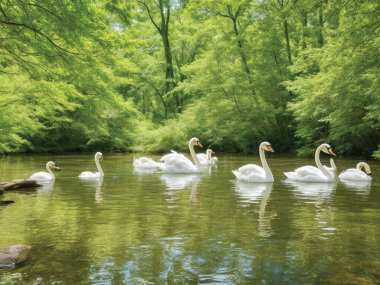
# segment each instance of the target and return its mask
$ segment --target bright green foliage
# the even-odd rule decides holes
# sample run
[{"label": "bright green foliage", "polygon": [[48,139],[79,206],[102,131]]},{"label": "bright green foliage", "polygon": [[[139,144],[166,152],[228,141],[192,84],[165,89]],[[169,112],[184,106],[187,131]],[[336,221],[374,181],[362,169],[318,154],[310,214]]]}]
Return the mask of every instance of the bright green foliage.
[{"label": "bright green foliage", "polygon": [[379,79],[379,56],[378,52],[380,44],[379,32],[376,28],[376,20],[368,17],[369,14],[374,15],[379,14],[378,4],[370,3],[364,4],[351,3],[344,8],[340,14],[340,26],[336,29],[328,29],[328,39],[322,48],[305,50],[291,69],[293,73],[299,75],[295,80],[288,82],[289,88],[298,95],[297,99],[288,105],[294,113],[297,124],[297,136],[301,139],[300,144],[310,149],[317,143],[327,140],[334,144],[339,152],[355,154],[368,155],[376,148],[380,138]]},{"label": "bright green foliage", "polygon": [[172,149],[185,150],[190,138],[196,136],[206,145],[217,151],[236,152],[256,152],[259,142],[270,141],[277,151],[310,154],[320,142],[328,142],[341,154],[351,154],[380,157],[379,29],[380,10],[378,1],[326,1],[268,0],[260,1],[202,0],[180,1],[160,0],[64,1],[50,0],[43,3],[15,0],[0,4],[1,41],[0,46],[0,152],[39,151],[129,150],[162,152]]}]

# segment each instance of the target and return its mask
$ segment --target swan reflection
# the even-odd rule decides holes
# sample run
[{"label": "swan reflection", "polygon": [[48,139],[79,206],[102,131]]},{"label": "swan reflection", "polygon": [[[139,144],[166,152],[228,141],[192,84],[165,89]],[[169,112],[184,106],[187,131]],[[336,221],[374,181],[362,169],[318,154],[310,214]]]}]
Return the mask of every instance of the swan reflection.
[{"label": "swan reflection", "polygon": [[340,180],[340,181],[345,187],[346,188],[351,190],[355,190],[361,193],[361,194],[368,195],[370,194],[371,185],[371,181],[367,181],[361,180],[363,181],[355,180]]},{"label": "swan reflection", "polygon": [[273,188],[273,183],[253,183],[238,181],[234,181],[235,185],[235,190],[237,194],[240,198],[242,203],[259,203],[259,215],[258,224],[259,236],[264,237],[269,237],[273,232],[271,224],[272,219],[278,215],[274,212],[268,212],[266,208],[270,197],[271,192]]},{"label": "swan reflection", "polygon": [[165,184],[167,190],[176,190],[185,189],[185,188],[190,186],[194,183],[199,182],[201,179],[201,175],[191,174],[162,174],[160,178]]},{"label": "swan reflection", "polygon": [[91,188],[95,188],[95,199],[96,203],[100,203],[103,201],[104,197],[102,190],[102,186],[104,178],[105,177],[99,177],[96,179],[80,179],[85,183],[84,185],[89,187]]},{"label": "swan reflection", "polygon": [[40,182],[38,183],[42,186],[38,188],[37,193],[50,194],[51,194],[51,193],[54,189],[55,180],[47,182],[40,183],[42,182]]},{"label": "swan reflection", "polygon": [[135,167],[134,170],[134,174],[137,175],[152,174],[157,172],[157,168],[147,168]]},{"label": "swan reflection", "polygon": [[235,190],[238,195],[241,199],[239,199],[243,202],[250,203],[258,203],[260,199],[265,197],[269,195],[272,190],[273,186],[273,183],[252,183],[240,181],[236,180],[235,182],[234,180],[235,186]]},{"label": "swan reflection", "polygon": [[294,191],[297,195],[305,197],[305,196],[314,199],[324,198],[329,198],[335,189],[337,184],[336,181],[330,183],[320,182],[322,183],[310,182],[303,182],[287,179],[284,181],[286,185],[292,187]]},{"label": "swan reflection", "polygon": [[201,180],[202,176],[194,174],[190,175],[182,174],[162,174],[160,178],[165,184],[167,190],[165,193],[171,197],[165,200],[172,204],[175,203],[178,198],[175,198],[175,194],[180,192],[177,190],[182,190],[190,187],[190,199],[189,197],[190,203],[194,204],[198,203],[197,195],[197,191],[198,185]]}]

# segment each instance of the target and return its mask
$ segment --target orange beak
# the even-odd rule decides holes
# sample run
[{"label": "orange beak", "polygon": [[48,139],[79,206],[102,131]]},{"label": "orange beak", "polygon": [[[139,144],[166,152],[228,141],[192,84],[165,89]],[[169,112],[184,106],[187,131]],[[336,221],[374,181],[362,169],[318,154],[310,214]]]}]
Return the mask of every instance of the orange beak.
[{"label": "orange beak", "polygon": [[274,152],[274,151],[272,147],[273,146],[267,146],[267,147],[270,152]]},{"label": "orange beak", "polygon": [[196,144],[201,147],[203,147],[203,145],[199,142]]}]

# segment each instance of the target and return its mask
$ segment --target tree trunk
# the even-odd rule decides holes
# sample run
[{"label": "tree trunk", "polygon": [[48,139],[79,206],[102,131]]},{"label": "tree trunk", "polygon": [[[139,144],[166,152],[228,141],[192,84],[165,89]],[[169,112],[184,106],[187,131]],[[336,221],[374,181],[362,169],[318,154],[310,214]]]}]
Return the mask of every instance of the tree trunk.
[{"label": "tree trunk", "polygon": [[284,20],[283,24],[284,28],[284,33],[286,42],[287,54],[288,62],[290,66],[292,63],[291,50],[289,37],[288,26],[287,20]]},{"label": "tree trunk", "polygon": [[320,6],[318,12],[319,25],[318,36],[317,41],[318,47],[322,47],[324,44],[323,30],[324,24],[324,16],[323,12],[324,6],[324,2],[323,0],[320,2]]}]

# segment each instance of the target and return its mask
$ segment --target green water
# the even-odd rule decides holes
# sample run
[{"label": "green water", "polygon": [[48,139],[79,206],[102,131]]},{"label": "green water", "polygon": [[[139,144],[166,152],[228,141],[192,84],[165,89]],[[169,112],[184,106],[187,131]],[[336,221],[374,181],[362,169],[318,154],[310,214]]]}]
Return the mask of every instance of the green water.
[{"label": "green water", "polygon": [[[31,173],[43,170],[47,160],[54,160],[63,170],[56,173],[56,183],[33,191],[6,192],[0,199],[15,200],[14,204],[0,207],[0,247],[16,244],[29,244],[33,246],[31,257],[20,267],[0,273],[0,284],[380,284],[380,164],[370,161],[374,180],[368,185],[347,185],[340,182],[328,184],[286,184],[283,172],[308,164],[314,164],[312,159],[300,159],[270,154],[268,160],[276,182],[267,184],[252,184],[236,183],[231,170],[250,162],[259,163],[257,156],[219,156],[220,163],[199,175],[165,175],[158,173],[134,173],[131,154],[105,154],[102,164],[105,175],[103,181],[81,181],[77,177],[81,171],[96,169],[91,155],[19,156],[0,158],[0,176],[2,181],[28,177]],[[337,158],[338,172],[356,165],[357,160],[345,160]]]}]

